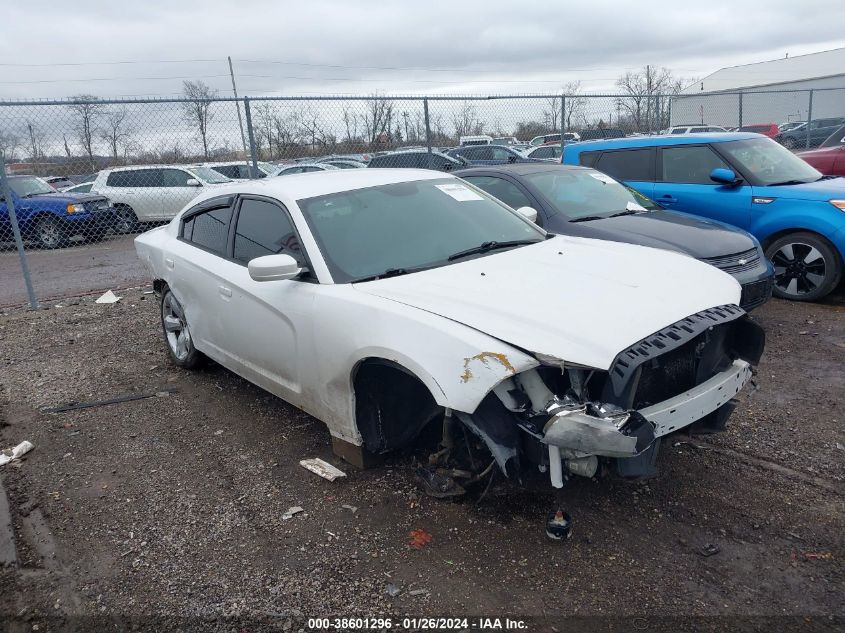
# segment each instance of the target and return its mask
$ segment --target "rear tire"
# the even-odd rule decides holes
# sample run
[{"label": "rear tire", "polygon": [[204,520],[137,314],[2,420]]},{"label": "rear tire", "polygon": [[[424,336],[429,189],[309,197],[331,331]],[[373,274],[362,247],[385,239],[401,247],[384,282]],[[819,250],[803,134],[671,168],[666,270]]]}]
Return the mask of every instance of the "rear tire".
[{"label": "rear tire", "polygon": [[781,298],[799,301],[817,301],[831,292],[838,284],[842,275],[842,261],[835,249],[827,240],[817,234],[806,232],[797,232],[781,236],[766,247],[766,257],[771,260],[775,268],[773,294]]},{"label": "rear tire", "polygon": [[65,228],[58,219],[49,215],[44,215],[37,219],[35,225],[34,235],[40,247],[46,249],[55,249],[63,247],[67,242],[68,236]]},{"label": "rear tire", "polygon": [[130,206],[123,204],[115,205],[115,213],[116,215],[114,227],[114,231],[118,234],[125,234],[135,232],[139,229],[139,222],[137,216],[134,211]]},{"label": "rear tire", "polygon": [[164,336],[171,359],[178,366],[187,369],[193,369],[201,365],[205,356],[195,348],[188,324],[182,306],[167,286],[165,286],[162,293],[161,304],[161,322]]}]

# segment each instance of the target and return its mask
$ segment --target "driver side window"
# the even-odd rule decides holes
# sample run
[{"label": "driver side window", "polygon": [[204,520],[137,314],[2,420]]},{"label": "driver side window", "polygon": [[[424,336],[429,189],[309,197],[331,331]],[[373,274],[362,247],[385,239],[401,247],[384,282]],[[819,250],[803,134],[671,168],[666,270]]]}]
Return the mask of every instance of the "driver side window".
[{"label": "driver side window", "polygon": [[708,146],[677,146],[662,148],[662,181],[670,183],[697,184],[716,184],[709,178],[712,170],[718,168],[731,168]]}]

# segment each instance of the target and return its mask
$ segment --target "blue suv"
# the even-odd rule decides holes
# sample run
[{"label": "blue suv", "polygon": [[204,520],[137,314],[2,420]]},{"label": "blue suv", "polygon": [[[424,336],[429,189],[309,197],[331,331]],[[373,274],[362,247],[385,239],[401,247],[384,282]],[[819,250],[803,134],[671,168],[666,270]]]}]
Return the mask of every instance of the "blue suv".
[{"label": "blue suv", "polygon": [[824,176],[810,165],[771,139],[753,133],[705,133],[695,135],[634,137],[576,143],[565,146],[562,162],[593,167],[622,181],[667,208],[717,220],[745,229],[759,239],[775,269],[774,295],[792,300],[815,301],[830,293],[841,280],[845,255],[845,178]]},{"label": "blue suv", "polygon": [[[80,236],[88,242],[102,239],[108,229],[113,227],[115,220],[114,208],[107,198],[93,194],[66,193],[58,192],[41,179],[34,176],[7,176],[20,229],[23,239],[34,240],[40,247],[50,249],[65,246],[70,238]],[[13,239],[8,205],[0,190],[0,242]]]}]

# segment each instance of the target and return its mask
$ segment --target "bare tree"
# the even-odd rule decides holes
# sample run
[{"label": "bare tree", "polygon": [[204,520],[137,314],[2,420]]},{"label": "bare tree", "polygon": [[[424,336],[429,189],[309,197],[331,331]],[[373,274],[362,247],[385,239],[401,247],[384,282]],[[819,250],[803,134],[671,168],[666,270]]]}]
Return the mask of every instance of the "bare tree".
[{"label": "bare tree", "polygon": [[378,145],[382,145],[389,143],[393,116],[393,102],[378,97],[374,95],[372,99],[366,102],[366,109],[361,118],[367,142],[371,149]]},{"label": "bare tree", "polygon": [[196,126],[203,146],[203,155],[206,161],[209,157],[208,131],[210,122],[214,119],[214,114],[211,110],[211,106],[218,93],[202,81],[191,81],[185,80],[183,84],[183,93],[190,100],[182,103],[183,115],[189,124]]},{"label": "bare tree", "polygon": [[359,124],[359,118],[357,114],[349,108],[345,107],[342,113],[345,129],[345,142],[350,145],[359,141],[359,132],[358,128]]},{"label": "bare tree", "polygon": [[113,110],[109,110],[104,115],[103,127],[100,131],[101,138],[106,142],[111,150],[112,156],[115,161],[120,157],[120,147],[125,147],[129,139],[132,132],[128,125],[127,119],[127,111],[123,108]]},{"label": "bare tree", "polygon": [[83,94],[72,97],[76,102],[68,106],[74,118],[72,126],[77,138],[89,160],[92,172],[96,170],[96,164],[94,160],[93,143],[98,134],[98,126],[104,110],[104,105],[98,102],[97,97],[93,95]]},{"label": "bare tree", "polygon": [[659,125],[659,117],[656,117],[659,100],[655,95],[662,94],[671,94],[671,90],[682,83],[666,68],[658,68],[648,65],[640,71],[628,71],[617,80],[616,84],[627,96],[619,100],[621,107],[631,118],[636,131],[643,132],[650,132],[655,125]]},{"label": "bare tree", "polygon": [[561,113],[561,103],[559,97],[552,97],[544,99],[544,104],[546,107],[543,112],[544,121],[549,132],[553,132],[559,130],[559,126],[558,124]]},{"label": "bare tree", "polygon": [[581,85],[581,81],[573,81],[563,85],[563,92],[565,99],[563,106],[564,124],[564,129],[571,129],[573,119],[577,120],[586,105],[586,98],[580,95]]},{"label": "bare tree", "polygon": [[14,158],[20,144],[20,140],[18,136],[12,133],[0,130],[0,152],[4,157],[6,161]]},{"label": "bare tree", "polygon": [[39,158],[43,156],[43,133],[31,122],[27,121],[28,143],[29,154],[32,161],[37,162]]},{"label": "bare tree", "polygon": [[478,116],[475,106],[468,102],[464,102],[460,108],[452,114],[452,121],[458,141],[461,136],[474,135],[478,135],[483,133],[484,125]]}]

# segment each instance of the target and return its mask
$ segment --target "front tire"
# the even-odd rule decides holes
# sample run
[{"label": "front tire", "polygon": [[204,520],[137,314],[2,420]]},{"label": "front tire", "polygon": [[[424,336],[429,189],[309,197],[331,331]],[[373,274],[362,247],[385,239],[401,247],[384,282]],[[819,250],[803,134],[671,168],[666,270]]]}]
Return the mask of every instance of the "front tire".
[{"label": "front tire", "polygon": [[58,219],[48,215],[41,217],[36,221],[34,235],[40,247],[46,249],[55,249],[60,248],[66,244],[67,240],[67,234],[65,228]]},{"label": "front tire", "polygon": [[766,255],[773,263],[775,270],[773,293],[777,297],[799,301],[817,301],[831,292],[838,284],[842,274],[842,262],[836,250],[821,236],[807,232],[796,232],[780,237],[766,247]]},{"label": "front tire", "polygon": [[193,341],[183,308],[169,288],[165,286],[161,301],[161,320],[164,337],[172,361],[180,367],[187,369],[194,369],[202,363],[204,357],[194,346]]},{"label": "front tire", "polygon": [[127,205],[115,205],[115,218],[114,229],[117,234],[126,234],[138,231],[139,223],[137,216],[132,208]]}]

